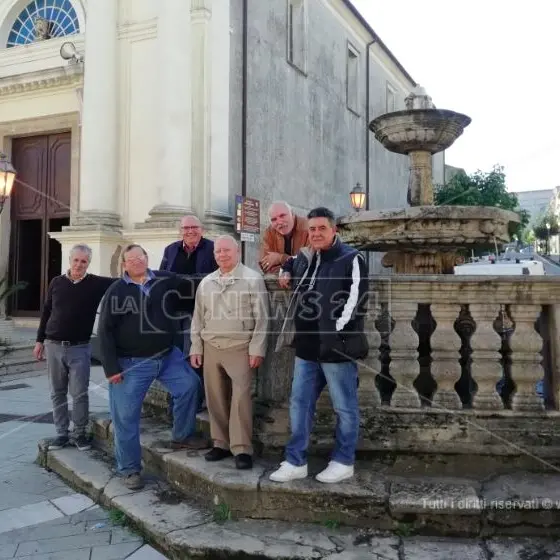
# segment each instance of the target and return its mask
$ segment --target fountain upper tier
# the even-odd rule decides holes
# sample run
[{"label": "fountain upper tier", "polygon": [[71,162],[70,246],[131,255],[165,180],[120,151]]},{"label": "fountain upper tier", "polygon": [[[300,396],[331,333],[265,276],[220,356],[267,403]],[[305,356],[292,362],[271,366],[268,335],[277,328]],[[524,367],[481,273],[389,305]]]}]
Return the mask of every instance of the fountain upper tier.
[{"label": "fountain upper tier", "polygon": [[339,219],[339,230],[344,241],[362,249],[386,253],[381,263],[385,266],[393,268],[396,273],[431,274],[453,274],[454,266],[462,260],[459,250],[494,246],[510,241],[510,224],[521,222],[516,213],[494,207],[454,206],[435,206],[432,179],[432,156],[450,147],[471,121],[470,117],[453,111],[437,109],[423,88],[419,86],[405,99],[406,110],[382,115],[371,122],[369,126],[376,138],[387,150],[409,156],[410,168],[407,200],[411,207],[393,210],[363,212]]},{"label": "fountain upper tier", "polygon": [[407,155],[413,152],[427,152],[432,155],[448,149],[463,132],[465,127],[471,123],[471,118],[463,114],[448,110],[431,108],[433,109],[410,109],[382,115],[371,122],[369,128],[374,133],[377,140],[389,151],[400,154]]}]

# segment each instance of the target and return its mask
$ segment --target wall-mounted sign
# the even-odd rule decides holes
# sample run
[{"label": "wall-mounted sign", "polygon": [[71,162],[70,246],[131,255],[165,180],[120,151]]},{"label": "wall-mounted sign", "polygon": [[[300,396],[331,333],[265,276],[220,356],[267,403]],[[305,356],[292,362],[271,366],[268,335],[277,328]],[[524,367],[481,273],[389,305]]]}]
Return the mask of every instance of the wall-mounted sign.
[{"label": "wall-mounted sign", "polygon": [[244,197],[240,195],[236,195],[236,224],[235,226],[236,232],[240,234],[242,241],[255,241],[255,235],[260,235],[260,201],[256,199]]}]

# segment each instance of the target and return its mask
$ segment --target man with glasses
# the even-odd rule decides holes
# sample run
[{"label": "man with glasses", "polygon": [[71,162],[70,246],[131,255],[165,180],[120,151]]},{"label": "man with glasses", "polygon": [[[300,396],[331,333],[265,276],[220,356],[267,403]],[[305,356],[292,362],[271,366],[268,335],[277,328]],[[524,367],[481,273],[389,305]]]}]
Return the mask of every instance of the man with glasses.
[{"label": "man with glasses", "polygon": [[[162,261],[158,269],[190,277],[191,281],[190,285],[184,283],[185,291],[178,309],[179,315],[179,327],[177,344],[183,349],[184,357],[188,359],[191,346],[191,324],[194,308],[195,294],[199,284],[205,276],[218,269],[214,256],[214,241],[203,237],[203,227],[201,221],[194,215],[187,215],[182,218],[180,225],[181,240],[172,243],[165,248]],[[204,390],[202,391],[199,410],[205,410]],[[203,384],[203,367],[196,370]]]},{"label": "man with glasses", "polygon": [[172,243],[165,248],[162,260],[159,269],[192,278],[192,289],[190,294],[185,294],[181,307],[181,322],[180,326],[184,336],[182,347],[185,357],[188,357],[191,345],[190,328],[194,306],[194,296],[200,282],[206,275],[219,269],[214,257],[214,243],[203,236],[203,225],[195,215],[187,215],[182,218],[180,225],[180,232],[182,239]]}]

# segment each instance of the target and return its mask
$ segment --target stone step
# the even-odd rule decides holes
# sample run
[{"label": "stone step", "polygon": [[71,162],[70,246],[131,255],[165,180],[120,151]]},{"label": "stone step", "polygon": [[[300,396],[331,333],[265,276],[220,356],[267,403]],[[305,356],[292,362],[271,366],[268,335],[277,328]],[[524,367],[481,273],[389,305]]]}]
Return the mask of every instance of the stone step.
[{"label": "stone step", "polygon": [[[332,522],[351,526],[392,531],[405,527],[406,531],[430,535],[475,536],[506,535],[542,535],[560,527],[560,475],[523,471],[515,464],[498,464],[458,478],[455,469],[448,470],[444,457],[439,458],[442,465],[430,464],[422,467],[421,458],[387,456],[357,462],[355,478],[340,484],[327,485],[317,482],[312,476],[325,467],[326,459],[314,458],[310,460],[310,475],[307,479],[284,484],[271,482],[267,476],[279,461],[271,458],[257,458],[253,470],[241,471],[235,469],[233,458],[210,464],[203,459],[204,452],[174,452],[168,447],[169,429],[164,424],[145,418],[142,425],[141,442],[145,467],[166,481],[177,491],[210,507],[215,503],[226,504],[235,517],[318,523]],[[106,415],[93,421],[94,445],[112,455],[112,425]]]},{"label": "stone step", "polygon": [[[216,495],[211,504],[206,507],[177,493],[174,487],[154,477],[149,477],[145,489],[135,492],[128,490],[116,476],[106,457],[98,451],[80,452],[74,448],[46,452],[44,442],[40,442],[38,461],[44,467],[57,473],[69,484],[102,505],[120,510],[160,551],[172,558],[234,558],[238,560],[362,560],[375,558],[387,560],[446,560],[453,558],[468,560],[509,560],[535,558],[556,558],[560,553],[560,542],[544,538],[439,538],[410,535],[406,524],[397,525],[394,533],[376,531],[370,527],[362,529],[339,526],[334,519],[326,519],[322,525],[270,520],[236,519],[229,504]],[[243,483],[238,483],[239,490],[243,491]]]},{"label": "stone step", "polygon": [[[560,411],[553,410],[524,412],[508,410],[449,410],[437,407],[417,409],[410,409],[381,405],[371,406],[360,405],[360,435],[357,446],[358,452],[365,456],[390,452],[414,454],[463,456],[458,462],[472,462],[472,458],[486,456],[501,458],[502,462],[521,461],[522,468],[542,469],[543,463],[537,458],[545,458],[548,462],[560,465],[560,432],[557,428],[560,417]],[[281,451],[289,435],[289,404],[260,403],[255,397],[254,406],[254,445],[259,451],[263,449]],[[313,433],[310,442],[311,453],[324,453],[332,448],[336,419],[327,393],[323,393],[317,404]],[[164,388],[156,381],[146,395],[143,408],[146,413],[168,424],[172,422],[169,414],[170,396]]]},{"label": "stone step", "polygon": [[0,348],[0,377],[11,376],[11,375],[27,373],[46,369],[46,361],[39,362],[32,355],[33,346],[28,343],[19,343]]}]

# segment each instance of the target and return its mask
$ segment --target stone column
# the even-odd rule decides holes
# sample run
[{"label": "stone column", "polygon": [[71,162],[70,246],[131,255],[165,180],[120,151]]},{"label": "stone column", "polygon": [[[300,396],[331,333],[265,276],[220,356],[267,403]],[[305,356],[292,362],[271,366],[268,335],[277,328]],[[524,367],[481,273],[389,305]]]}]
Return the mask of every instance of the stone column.
[{"label": "stone column", "polygon": [[462,405],[459,396],[455,389],[455,384],[461,376],[460,356],[461,340],[454,328],[455,321],[459,315],[461,306],[456,304],[431,304],[430,308],[432,316],[436,323],[436,328],[431,337],[430,341],[432,353],[431,373],[438,385],[437,390],[433,398],[434,407],[448,409],[461,409]]},{"label": "stone column", "polygon": [[542,339],[535,329],[534,325],[541,312],[541,305],[527,305],[511,305],[511,317],[515,324],[515,328],[510,340],[511,354],[511,374],[516,387],[512,400],[512,409],[518,411],[536,411],[545,409],[543,401],[536,393],[535,384],[544,377],[544,370],[541,364],[542,358],[540,352],[543,345]]},{"label": "stone column", "polygon": [[496,390],[496,385],[502,376],[503,370],[500,360],[501,337],[494,329],[494,322],[500,310],[500,304],[469,304],[469,311],[476,325],[475,330],[471,338],[472,356],[471,373],[478,386],[477,391],[473,399],[473,407],[477,409],[491,410],[504,408],[502,402]]},{"label": "stone column", "polygon": [[121,226],[117,203],[118,132],[117,127],[118,79],[117,3],[113,0],[97,0],[88,6],[87,32],[85,42],[85,58],[80,159],[80,180],[79,213],[73,225],[89,230],[96,229],[119,229]]},{"label": "stone column", "polygon": [[160,202],[149,212],[150,216],[146,223],[146,227],[167,227],[176,229],[181,216],[193,212],[192,195],[191,162],[192,109],[191,92],[193,81],[191,70],[191,0],[166,0],[160,3],[158,22],[158,36],[157,40],[158,56],[160,60],[157,90],[159,95],[157,110],[159,127],[158,131],[157,174],[157,188]]},{"label": "stone column", "polygon": [[394,328],[389,338],[390,342],[390,372],[397,385],[392,395],[390,406],[404,408],[418,408],[422,405],[419,396],[413,384],[420,372],[420,366],[418,360],[418,336],[412,326],[412,321],[417,314],[418,304],[413,302],[391,302],[390,311],[391,316],[395,323]]},{"label": "stone column", "polygon": [[409,154],[410,165],[410,169],[408,193],[408,201],[411,206],[416,206],[433,205],[432,165],[432,153],[423,151],[416,151]]}]

